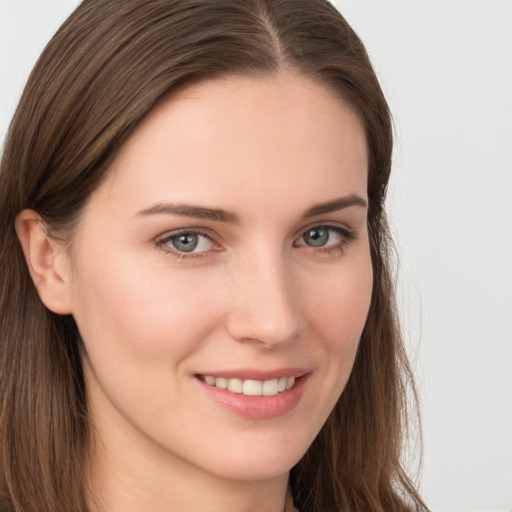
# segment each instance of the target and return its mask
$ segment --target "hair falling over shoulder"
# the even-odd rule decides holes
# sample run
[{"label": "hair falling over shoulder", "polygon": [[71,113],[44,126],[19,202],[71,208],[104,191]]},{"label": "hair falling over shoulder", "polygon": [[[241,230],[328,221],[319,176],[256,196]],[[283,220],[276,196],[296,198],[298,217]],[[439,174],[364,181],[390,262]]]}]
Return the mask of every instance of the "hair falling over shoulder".
[{"label": "hair falling over shoulder", "polygon": [[86,200],[104,178],[110,162],[131,132],[163,96],[194,82],[229,74],[248,75],[272,74],[287,67],[325,84],[351,105],[362,121],[366,133],[369,157],[368,182],[370,243],[374,276],[372,302],[350,381],[316,440],[291,474],[294,501],[301,512],[401,512],[426,509],[400,462],[409,415],[406,402],[416,400],[412,377],[402,343],[395,308],[389,236],[384,209],[385,192],[391,167],[392,131],[390,112],[362,42],[335,8],[323,0],[84,0],[48,43],[31,74],[9,130],[2,157],[0,175],[0,267],[2,271],[0,290],[0,510],[21,512],[87,512],[91,501],[87,484],[87,455],[90,450],[90,427],[81,358],[81,340],[72,316],[56,315],[44,307],[31,280],[14,227],[17,214],[25,208],[36,209],[54,235],[64,240],[70,239]]}]

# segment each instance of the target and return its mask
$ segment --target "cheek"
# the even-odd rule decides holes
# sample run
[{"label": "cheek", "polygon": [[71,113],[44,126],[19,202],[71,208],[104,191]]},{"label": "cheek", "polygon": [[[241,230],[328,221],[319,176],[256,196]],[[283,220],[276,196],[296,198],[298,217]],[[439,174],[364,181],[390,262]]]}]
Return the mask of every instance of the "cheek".
[{"label": "cheek", "polygon": [[[114,263],[104,259],[101,266],[83,266],[80,270],[80,282],[76,283],[74,295],[76,301],[74,314],[88,352],[92,357],[94,352],[104,360],[114,357],[117,362],[127,364],[131,361],[138,363],[161,361],[171,357],[176,360],[186,356],[215,322],[215,313],[208,307],[211,297],[187,277],[174,273],[171,279],[165,269],[141,265],[134,261],[116,259]],[[198,323],[198,310],[202,314]]]},{"label": "cheek", "polygon": [[110,404],[131,422],[143,421],[136,415],[143,411],[151,421],[165,429],[168,419],[170,397],[174,397],[174,406],[179,407],[181,396],[187,396],[184,388],[187,360],[215,328],[217,315],[206,303],[212,299],[207,292],[196,286],[189,278],[176,273],[169,277],[169,269],[153,266],[143,266],[129,259],[116,258],[112,265],[105,258],[100,266],[83,268],[76,289],[77,304],[75,316],[84,343],[86,354],[86,371],[91,402],[95,404],[100,416],[111,409]]},{"label": "cheek", "polygon": [[345,385],[351,372],[360,339],[367,317],[371,301],[373,278],[371,262],[369,254],[362,253],[360,257],[345,261],[337,269],[324,279],[318,277],[309,283],[313,290],[308,308],[309,314],[309,325],[317,332],[317,339],[322,341],[313,349],[321,352],[326,361],[327,372],[332,383],[333,395],[333,401],[337,400]]},{"label": "cheek", "polygon": [[324,331],[327,338],[336,345],[358,341],[367,317],[371,299],[373,274],[370,258],[364,255],[360,258],[341,263],[340,268],[323,278],[317,278],[309,284],[312,291],[309,309],[314,317],[313,322]]}]

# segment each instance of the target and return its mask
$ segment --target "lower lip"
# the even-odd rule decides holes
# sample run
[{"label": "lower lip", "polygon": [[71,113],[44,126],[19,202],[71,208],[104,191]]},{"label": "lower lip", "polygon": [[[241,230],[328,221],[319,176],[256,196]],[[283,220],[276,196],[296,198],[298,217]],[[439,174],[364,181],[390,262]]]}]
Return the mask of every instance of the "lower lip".
[{"label": "lower lip", "polygon": [[304,392],[310,374],[305,375],[296,379],[294,386],[289,390],[270,396],[249,396],[232,392],[227,390],[218,388],[207,384],[198,378],[196,378],[197,381],[213,400],[240,416],[253,420],[262,420],[280,417],[295,408],[299,402]]}]

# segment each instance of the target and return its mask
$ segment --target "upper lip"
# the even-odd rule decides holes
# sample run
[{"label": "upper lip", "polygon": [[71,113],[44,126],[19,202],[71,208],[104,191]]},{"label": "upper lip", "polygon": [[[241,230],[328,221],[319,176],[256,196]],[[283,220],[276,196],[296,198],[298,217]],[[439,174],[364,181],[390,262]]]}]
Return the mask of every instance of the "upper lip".
[{"label": "upper lip", "polygon": [[294,367],[286,367],[273,370],[252,369],[250,368],[241,369],[223,370],[215,370],[198,373],[197,375],[219,377],[229,379],[237,378],[243,380],[257,380],[264,381],[286,377],[293,377],[298,378],[310,372],[310,370]]}]

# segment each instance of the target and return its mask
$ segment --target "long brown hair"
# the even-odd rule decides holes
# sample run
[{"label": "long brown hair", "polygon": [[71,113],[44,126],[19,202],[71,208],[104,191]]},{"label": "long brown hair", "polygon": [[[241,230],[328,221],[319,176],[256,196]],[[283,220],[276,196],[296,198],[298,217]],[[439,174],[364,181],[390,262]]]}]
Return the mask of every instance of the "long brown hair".
[{"label": "long brown hair", "polygon": [[195,81],[228,74],[270,74],[287,67],[327,85],[353,107],[365,127],[369,156],[368,183],[370,241],[374,275],[372,303],[350,380],[319,436],[290,475],[295,501],[301,511],[394,512],[421,509],[423,504],[402,467],[400,457],[404,426],[407,422],[406,396],[414,387],[396,321],[393,288],[389,268],[389,237],[383,205],[391,166],[392,130],[388,107],[361,40],[331,4],[324,0],[84,0],[47,45],[28,81],[7,136],[0,169],[0,421],[0,508],[20,512],[87,512],[84,468],[88,453],[89,433],[88,410],[80,354],[80,337],[73,317],[53,314],[43,306],[32,283],[14,228],[15,216],[24,208],[36,209],[54,235],[69,240],[88,196],[101,182],[120,146],[162,96]]}]

